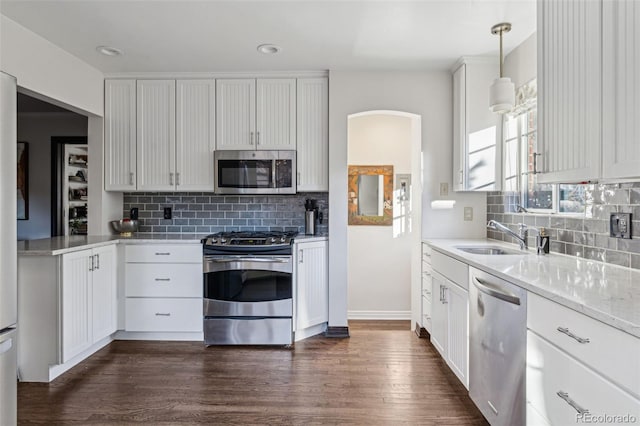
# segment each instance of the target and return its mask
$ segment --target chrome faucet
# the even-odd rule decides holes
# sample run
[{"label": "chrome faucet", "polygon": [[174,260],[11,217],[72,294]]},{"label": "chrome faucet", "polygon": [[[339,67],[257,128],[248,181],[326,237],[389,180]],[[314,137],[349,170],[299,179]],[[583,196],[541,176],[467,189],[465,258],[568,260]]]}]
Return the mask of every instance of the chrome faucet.
[{"label": "chrome faucet", "polygon": [[527,250],[528,244],[528,230],[527,225],[522,223],[518,224],[519,228],[519,233],[514,232],[506,226],[494,220],[490,220],[487,224],[487,228],[503,232],[511,236],[517,240],[519,244],[521,250]]}]

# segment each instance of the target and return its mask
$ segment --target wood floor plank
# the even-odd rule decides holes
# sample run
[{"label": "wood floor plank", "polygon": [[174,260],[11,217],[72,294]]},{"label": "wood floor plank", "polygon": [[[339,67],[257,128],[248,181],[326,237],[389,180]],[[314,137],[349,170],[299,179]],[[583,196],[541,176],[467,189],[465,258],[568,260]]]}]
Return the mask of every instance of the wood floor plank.
[{"label": "wood floor plank", "polygon": [[350,339],[334,339],[317,336],[295,344],[294,348],[268,347],[208,347],[196,342],[165,342],[115,341],[49,384],[20,383],[18,387],[18,424],[159,424],[316,425],[483,425],[487,423],[468,397],[467,392],[426,339],[417,339],[408,321],[350,321]]}]

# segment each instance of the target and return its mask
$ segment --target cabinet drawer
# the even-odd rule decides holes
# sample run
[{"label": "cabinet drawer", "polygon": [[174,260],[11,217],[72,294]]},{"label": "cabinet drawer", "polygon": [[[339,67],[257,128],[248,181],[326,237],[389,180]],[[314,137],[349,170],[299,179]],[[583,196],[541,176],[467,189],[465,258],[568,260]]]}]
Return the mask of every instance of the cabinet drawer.
[{"label": "cabinet drawer", "polygon": [[422,257],[423,263],[430,264],[431,264],[432,248],[427,244],[423,243],[422,246]]},{"label": "cabinet drawer", "polygon": [[203,291],[203,272],[200,264],[171,264],[127,263],[125,267],[125,293],[126,297],[202,297]]},{"label": "cabinet drawer", "polygon": [[589,411],[591,416],[625,416],[623,415],[640,417],[640,401],[630,395],[544,339],[529,331],[527,335],[527,401],[537,413],[552,425],[565,425],[588,422],[586,417],[577,417],[578,411],[557,393],[562,392],[566,393],[565,398],[569,398],[579,407]]},{"label": "cabinet drawer", "polygon": [[185,299],[167,298],[160,299],[138,298],[127,298],[125,304],[125,331],[150,332],[202,332],[203,318],[202,298]]},{"label": "cabinet drawer", "polygon": [[468,290],[468,283],[469,279],[468,270],[468,265],[453,258],[434,250],[431,257],[431,264],[434,271],[436,271],[466,290]]},{"label": "cabinet drawer", "polygon": [[423,296],[422,299],[422,314],[431,317],[431,300]]},{"label": "cabinet drawer", "polygon": [[430,303],[432,299],[432,284],[430,276],[428,280],[423,278],[422,285],[422,297],[426,298]]},{"label": "cabinet drawer", "polygon": [[202,246],[198,244],[152,244],[148,245],[126,245],[125,256],[126,262],[133,263],[202,263]]},{"label": "cabinet drawer", "polygon": [[[528,328],[540,335],[568,353],[640,398],[640,339],[537,295],[529,292],[528,299]],[[580,343],[577,338],[589,339],[589,343]],[[571,337],[567,333],[572,333],[575,337]],[[565,329],[564,333],[557,328]]]},{"label": "cabinet drawer", "polygon": [[422,327],[426,329],[430,334],[431,331],[431,319],[430,315],[423,315],[422,318]]}]

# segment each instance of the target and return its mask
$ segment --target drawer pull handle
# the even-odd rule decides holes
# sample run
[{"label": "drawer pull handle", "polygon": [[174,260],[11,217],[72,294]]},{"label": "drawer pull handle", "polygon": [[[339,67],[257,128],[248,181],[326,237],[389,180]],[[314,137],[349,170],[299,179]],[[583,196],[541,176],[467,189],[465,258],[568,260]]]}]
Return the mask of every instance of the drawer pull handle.
[{"label": "drawer pull handle", "polygon": [[574,339],[580,343],[583,344],[590,343],[590,339],[588,338],[584,338],[577,336],[573,333],[567,328],[563,327],[558,327],[557,330],[558,331]]},{"label": "drawer pull handle", "polygon": [[158,256],[166,256],[172,254],[169,252],[156,252],[155,255]]},{"label": "drawer pull handle", "polygon": [[170,280],[170,278],[155,278],[155,281],[158,282],[169,282]]},{"label": "drawer pull handle", "polygon": [[588,414],[589,410],[583,408],[572,399],[570,398],[568,393],[561,390],[557,392],[557,395],[573,408],[581,415]]},{"label": "drawer pull handle", "polygon": [[155,316],[163,316],[168,317],[172,315],[169,313],[155,313]]}]

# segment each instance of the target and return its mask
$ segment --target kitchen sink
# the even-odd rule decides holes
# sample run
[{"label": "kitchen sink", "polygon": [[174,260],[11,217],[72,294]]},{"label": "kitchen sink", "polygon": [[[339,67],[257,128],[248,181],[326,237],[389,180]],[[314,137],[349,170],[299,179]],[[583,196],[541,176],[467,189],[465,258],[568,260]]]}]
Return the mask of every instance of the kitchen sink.
[{"label": "kitchen sink", "polygon": [[456,249],[469,253],[473,254],[486,255],[523,255],[528,253],[525,251],[513,250],[495,246],[455,246]]}]

